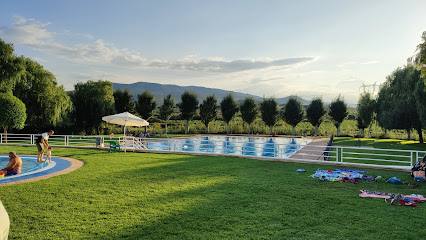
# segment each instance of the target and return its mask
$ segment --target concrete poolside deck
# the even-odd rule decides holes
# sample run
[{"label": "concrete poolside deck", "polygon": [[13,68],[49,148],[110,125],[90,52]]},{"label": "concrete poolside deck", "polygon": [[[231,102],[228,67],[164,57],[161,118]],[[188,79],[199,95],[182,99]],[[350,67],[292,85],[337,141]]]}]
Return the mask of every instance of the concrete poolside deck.
[{"label": "concrete poolside deck", "polygon": [[324,152],[326,149],[329,138],[316,138],[311,142],[302,148],[302,149],[298,150],[293,154],[288,158],[290,159],[294,159],[315,160],[324,160]]}]

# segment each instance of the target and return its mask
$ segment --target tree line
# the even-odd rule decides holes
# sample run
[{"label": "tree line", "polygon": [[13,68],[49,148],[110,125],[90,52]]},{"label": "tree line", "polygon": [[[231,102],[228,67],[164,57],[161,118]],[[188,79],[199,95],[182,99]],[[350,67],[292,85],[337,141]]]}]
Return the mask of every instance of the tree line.
[{"label": "tree line", "polygon": [[[292,134],[295,135],[295,126],[305,119],[315,126],[315,135],[318,135],[318,127],[324,119],[326,114],[331,118],[337,129],[337,135],[340,135],[340,125],[348,115],[347,105],[340,95],[326,108],[321,98],[316,98],[305,108],[297,98],[293,97],[281,108],[274,98],[263,99],[259,104],[254,98],[247,97],[239,105],[235,100],[232,94],[225,96],[219,104],[215,95],[207,96],[200,105],[196,93],[187,91],[182,94],[180,103],[175,104],[171,94],[165,97],[161,106],[157,107],[154,95],[148,90],[140,94],[134,100],[128,89],[114,91],[112,83],[108,81],[90,81],[75,84],[73,91],[66,92],[63,86],[59,86],[53,74],[31,59],[23,56],[16,56],[13,52],[13,45],[0,40],[0,113],[0,124],[6,133],[8,129],[22,129],[27,132],[39,132],[52,128],[61,129],[65,132],[87,133],[86,134],[102,133],[102,116],[128,111],[151,121],[155,110],[159,112],[159,119],[165,123],[166,135],[168,122],[177,108],[180,114],[180,118],[186,121],[186,132],[189,132],[189,124],[197,114],[209,133],[209,123],[218,118],[218,111],[227,126],[227,133],[230,133],[229,124],[239,111],[243,120],[248,124],[248,133],[252,132],[250,126],[259,115],[273,135],[273,126],[281,119],[292,126]],[[426,125],[426,85],[425,78],[426,35],[426,31],[422,36],[423,43],[418,46],[416,55],[409,60],[406,66],[397,69],[388,76],[385,83],[381,87],[377,98],[373,99],[369,93],[362,93],[358,103],[356,120],[361,133],[375,122],[386,130],[397,129],[404,129],[409,133],[411,129],[417,130],[423,143],[422,132]]]}]

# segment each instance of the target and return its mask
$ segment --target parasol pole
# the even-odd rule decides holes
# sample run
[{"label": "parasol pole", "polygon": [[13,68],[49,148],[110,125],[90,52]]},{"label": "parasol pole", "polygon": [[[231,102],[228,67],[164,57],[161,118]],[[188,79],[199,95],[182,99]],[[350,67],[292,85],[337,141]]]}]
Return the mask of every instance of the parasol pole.
[{"label": "parasol pole", "polygon": [[126,126],[127,120],[125,120],[124,129],[124,135],[123,133],[124,137],[123,135],[124,148],[124,152],[126,152]]}]

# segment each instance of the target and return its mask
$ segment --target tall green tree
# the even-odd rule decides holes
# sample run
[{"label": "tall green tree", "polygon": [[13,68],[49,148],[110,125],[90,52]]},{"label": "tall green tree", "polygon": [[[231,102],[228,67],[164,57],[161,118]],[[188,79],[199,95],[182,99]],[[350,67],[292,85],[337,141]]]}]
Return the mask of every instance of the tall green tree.
[{"label": "tall green tree", "polygon": [[[422,39],[422,43],[420,43],[417,47],[417,52],[413,59],[415,61],[413,61],[417,69],[421,71],[421,77],[423,80],[423,84],[421,84],[421,81],[417,82],[416,86],[415,87],[415,93],[417,96],[421,96],[426,94],[426,31],[424,31],[421,37]],[[416,97],[417,103],[418,112],[422,123],[423,129],[426,128],[426,99],[418,97],[417,99]]]},{"label": "tall green tree", "polygon": [[130,89],[120,90],[122,89],[119,89],[115,90],[113,95],[114,97],[115,105],[115,109],[116,113],[129,112],[133,114],[136,113],[135,110],[136,104],[129,90]]},{"label": "tall green tree", "polygon": [[7,130],[11,128],[22,129],[26,120],[26,109],[25,105],[21,100],[14,96],[10,93],[0,93],[0,126],[2,126],[5,134],[6,144],[7,142]]},{"label": "tall green tree", "polygon": [[377,119],[380,125],[381,126],[386,129],[405,129],[409,135],[412,128],[418,131],[420,143],[423,143],[422,129],[424,129],[420,116],[426,107],[425,103],[426,93],[421,90],[423,82],[420,71],[410,64],[402,68],[398,68],[388,76],[386,81],[380,89],[377,101]]},{"label": "tall green tree", "polygon": [[232,94],[227,94],[222,100],[220,104],[221,108],[222,116],[227,125],[227,134],[231,133],[230,132],[230,128],[229,124],[232,119],[238,111],[239,109],[239,107]]},{"label": "tall green tree", "polygon": [[283,120],[292,126],[292,135],[295,135],[295,126],[301,121],[302,121],[304,115],[304,111],[302,103],[295,97],[291,97],[288,101],[284,107],[283,115]]},{"label": "tall green tree", "polygon": [[167,125],[168,121],[172,115],[173,114],[174,104],[174,99],[173,99],[171,94],[170,93],[167,95],[168,96],[164,98],[163,103],[160,108],[160,119],[165,121],[165,132],[167,136]]},{"label": "tall green tree", "polygon": [[357,109],[357,118],[356,116],[357,124],[358,127],[361,131],[361,136],[364,137],[364,129],[370,126],[371,123],[373,119],[374,109],[375,111],[374,101],[371,96],[369,92],[366,92],[362,93],[358,102]]},{"label": "tall green tree", "polygon": [[0,92],[6,92],[11,93],[17,81],[19,81],[20,77],[24,70],[23,57],[17,57],[13,54],[14,49],[12,44],[5,43],[1,38],[0,40]]},{"label": "tall green tree", "polygon": [[268,98],[270,99],[263,99],[263,100],[260,105],[260,108],[262,119],[265,123],[265,124],[269,126],[271,136],[273,133],[273,126],[275,125],[279,118],[279,105],[277,101],[273,98]]},{"label": "tall green tree", "polygon": [[43,131],[43,130],[62,125],[72,108],[72,103],[63,86],[59,86],[53,74],[45,69],[38,63],[28,58],[23,58],[24,66],[24,71],[21,75],[20,81],[17,82],[13,90],[13,94],[21,100],[27,106],[27,116],[26,127],[31,131]]},{"label": "tall green tree", "polygon": [[75,127],[78,128],[83,129],[88,133],[95,133],[100,134],[100,130],[103,116],[110,115],[115,112],[113,90],[113,86],[111,82],[102,80],[96,81],[97,82],[90,80],[85,83],[77,83],[75,86],[75,90],[70,94],[74,107],[73,113],[75,121]]},{"label": "tall green tree", "polygon": [[139,115],[144,119],[148,121],[153,115],[153,113],[156,107],[156,104],[154,95],[149,90],[145,90],[142,94],[138,94],[138,98],[136,106],[136,110]]},{"label": "tall green tree", "polygon": [[343,97],[342,99],[340,95],[335,99],[333,100],[329,106],[329,114],[331,118],[332,118],[337,129],[337,136],[340,136],[340,126],[344,119],[347,117],[348,113],[347,104],[344,102]]},{"label": "tall green tree", "polygon": [[200,105],[200,117],[202,121],[205,125],[207,129],[207,133],[209,133],[209,123],[215,119],[217,115],[216,109],[217,105],[217,100],[215,95],[209,95],[211,96],[206,96],[206,97]]},{"label": "tall green tree", "polygon": [[318,128],[322,121],[324,114],[325,116],[326,110],[323,103],[321,98],[317,98],[313,100],[312,101],[309,105],[306,112],[308,121],[314,126],[315,126],[315,134],[317,137],[318,133]]},{"label": "tall green tree", "polygon": [[426,89],[426,31],[424,31],[421,37],[423,42],[418,45],[416,50],[416,54],[413,59],[412,59],[417,68],[421,71],[421,77],[424,78],[424,85]]},{"label": "tall green tree", "polygon": [[185,91],[181,96],[181,103],[177,104],[180,109],[182,118],[187,121],[186,122],[186,133],[189,133],[189,121],[191,121],[195,115],[198,107],[198,99],[197,94],[193,92]]},{"label": "tall green tree", "polygon": [[256,101],[253,97],[246,97],[240,106],[241,115],[244,122],[248,123],[248,134],[252,133],[251,132],[251,125],[256,118],[258,114],[258,105]]}]

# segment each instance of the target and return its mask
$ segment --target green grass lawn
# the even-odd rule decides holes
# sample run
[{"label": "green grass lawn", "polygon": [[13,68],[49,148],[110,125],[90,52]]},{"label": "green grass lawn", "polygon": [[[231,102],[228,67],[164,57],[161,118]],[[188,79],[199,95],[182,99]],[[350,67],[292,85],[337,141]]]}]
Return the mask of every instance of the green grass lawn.
[{"label": "green grass lawn", "polygon": [[371,147],[381,149],[394,149],[409,150],[426,151],[426,143],[420,145],[419,141],[412,141],[392,139],[381,139],[367,138],[363,138],[357,139],[359,138],[345,137],[335,137],[332,145],[342,146],[353,147],[357,146],[359,139],[361,142],[361,147]]},{"label": "green grass lawn", "polygon": [[[417,208],[387,205],[383,199],[358,198],[360,188],[385,192],[416,193],[426,195],[426,183],[421,183],[422,187],[418,189],[385,183],[360,182],[360,184],[318,181],[308,176],[318,169],[335,169],[331,166],[261,161],[241,158],[138,153],[108,153],[104,150],[86,149],[68,149],[56,147],[53,155],[70,157],[84,161],[85,165],[74,172],[35,182],[0,187],[0,198],[9,214],[11,221],[9,239],[420,239],[424,238],[424,222],[426,214],[426,203],[420,204]],[[394,176],[413,183],[408,173],[366,169],[371,176],[380,175],[388,178]],[[35,147],[2,146],[0,150],[3,154],[13,150],[20,154],[36,154]],[[306,173],[295,172],[299,168],[304,168]]]}]

